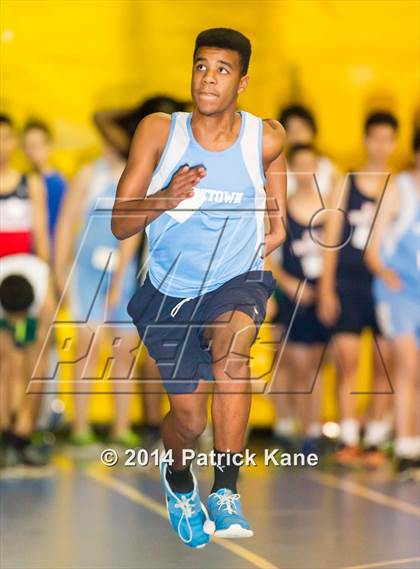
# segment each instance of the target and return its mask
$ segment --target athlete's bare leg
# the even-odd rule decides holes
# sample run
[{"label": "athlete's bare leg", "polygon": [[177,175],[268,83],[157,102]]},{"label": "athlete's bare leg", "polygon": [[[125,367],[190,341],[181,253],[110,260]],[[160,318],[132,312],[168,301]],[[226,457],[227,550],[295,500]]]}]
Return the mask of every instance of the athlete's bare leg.
[{"label": "athlete's bare leg", "polygon": [[293,369],[294,391],[302,394],[295,395],[297,403],[297,415],[303,436],[311,436],[311,427],[316,424],[320,426],[321,416],[322,394],[322,384],[321,371],[319,368],[324,348],[323,345],[317,344],[313,345],[295,344],[291,344],[287,347],[290,353],[290,361]]},{"label": "athlete's bare leg", "polygon": [[160,427],[162,420],[162,414],[163,386],[159,380],[160,378],[158,369],[154,360],[147,354],[142,369],[142,391],[143,411],[144,423],[149,426],[156,427]]},{"label": "athlete's bare leg", "polygon": [[168,394],[170,405],[170,409],[163,421],[161,429],[164,446],[166,450],[171,450],[174,462],[170,468],[174,470],[181,470],[185,469],[187,465],[182,460],[182,453],[183,449],[195,449],[199,437],[205,429],[207,422],[207,402],[209,390],[209,386],[205,381],[201,381],[196,389],[193,393],[185,394]]},{"label": "athlete's bare leg", "polygon": [[223,313],[215,321],[216,326],[211,328],[213,371],[215,379],[215,387],[212,404],[212,414],[214,434],[214,446],[218,451],[243,452],[251,402],[251,392],[249,362],[250,351],[256,336],[256,327],[252,319],[246,314],[239,311]]}]

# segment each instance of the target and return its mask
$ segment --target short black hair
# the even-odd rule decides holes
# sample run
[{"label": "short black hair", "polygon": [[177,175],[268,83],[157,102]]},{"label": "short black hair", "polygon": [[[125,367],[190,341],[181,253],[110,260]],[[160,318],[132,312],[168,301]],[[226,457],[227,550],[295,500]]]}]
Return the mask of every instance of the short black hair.
[{"label": "short black hair", "polygon": [[412,142],[412,147],[414,152],[416,153],[420,151],[420,128],[419,128],[415,130]]},{"label": "short black hair", "polygon": [[296,117],[306,122],[316,136],[317,132],[317,124],[314,116],[312,112],[306,107],[300,104],[290,104],[282,109],[280,113],[279,120],[282,125],[287,129],[287,123],[290,118]]},{"label": "short black hair", "polygon": [[193,57],[194,59],[199,48],[204,47],[210,47],[231,50],[239,53],[241,61],[241,73],[243,77],[248,71],[249,63],[251,55],[251,41],[240,32],[229,28],[213,28],[200,32],[196,39]]},{"label": "short black hair", "polygon": [[290,147],[287,153],[288,157],[290,161],[300,152],[307,151],[317,154],[316,150],[312,144],[295,144]]},{"label": "short black hair", "polygon": [[33,129],[39,130],[43,132],[47,137],[47,138],[51,140],[52,138],[52,134],[51,130],[47,125],[46,123],[41,120],[37,119],[29,119],[25,124],[23,128],[23,134],[25,134],[29,131]]},{"label": "short black hair", "polygon": [[0,113],[0,124],[5,124],[11,127],[12,128],[14,128],[14,124],[13,121],[10,116],[2,113]]},{"label": "short black hair", "polygon": [[398,131],[398,121],[396,117],[391,113],[387,111],[374,111],[367,116],[365,122],[364,127],[364,131],[367,135],[371,127],[375,126],[384,125],[390,126],[394,131]]},{"label": "short black hair", "polygon": [[34,300],[34,291],[32,286],[26,278],[21,275],[16,274],[12,274],[3,279],[0,285],[0,304],[6,312],[12,313],[16,313],[24,311],[30,307]]}]

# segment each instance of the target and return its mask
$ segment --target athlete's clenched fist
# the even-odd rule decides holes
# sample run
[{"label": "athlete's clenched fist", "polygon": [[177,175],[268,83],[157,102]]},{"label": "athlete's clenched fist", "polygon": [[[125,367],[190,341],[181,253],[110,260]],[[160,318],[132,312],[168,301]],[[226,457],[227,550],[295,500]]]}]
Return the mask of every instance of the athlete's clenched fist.
[{"label": "athlete's clenched fist", "polygon": [[194,185],[198,184],[202,178],[206,175],[206,169],[202,166],[190,167],[186,165],[182,167],[175,173],[166,189],[162,190],[158,195],[167,200],[167,209],[174,209],[182,201],[193,196],[194,194],[193,189]]}]

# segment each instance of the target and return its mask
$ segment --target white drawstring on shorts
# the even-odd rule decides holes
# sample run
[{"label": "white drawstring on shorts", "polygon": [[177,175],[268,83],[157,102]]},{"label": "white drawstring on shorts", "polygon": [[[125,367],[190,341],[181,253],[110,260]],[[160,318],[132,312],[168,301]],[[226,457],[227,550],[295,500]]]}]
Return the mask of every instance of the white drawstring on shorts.
[{"label": "white drawstring on shorts", "polygon": [[187,302],[191,300],[192,300],[193,297],[190,297],[186,298],[181,301],[174,306],[170,313],[171,317],[175,317],[182,305]]}]

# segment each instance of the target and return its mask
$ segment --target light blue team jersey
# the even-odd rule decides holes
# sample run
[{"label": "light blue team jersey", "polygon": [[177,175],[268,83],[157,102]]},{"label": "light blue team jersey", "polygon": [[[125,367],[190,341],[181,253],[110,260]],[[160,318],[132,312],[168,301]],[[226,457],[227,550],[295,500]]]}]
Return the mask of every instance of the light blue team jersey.
[{"label": "light blue team jersey", "polygon": [[179,112],[172,115],[169,137],[159,163],[155,170],[146,196],[154,194],[167,186],[175,172],[184,165],[193,166],[203,165],[206,169],[206,175],[194,188],[194,196],[183,201],[174,209],[164,212],[146,228],[149,244],[149,276],[152,284],[164,294],[175,297],[196,297],[219,287],[234,277],[252,270],[263,270],[263,260],[265,193],[265,180],[262,163],[262,120],[246,112],[241,112],[241,126],[238,138],[233,145],[222,151],[208,151],[195,140],[191,127],[191,113]]},{"label": "light blue team jersey", "polygon": [[397,273],[403,282],[404,292],[414,296],[418,296],[419,288],[420,254],[419,249],[420,227],[420,213],[419,190],[411,173],[403,172],[396,177],[396,183],[399,194],[400,203],[398,216],[387,233],[382,246],[381,257],[385,265]]}]

